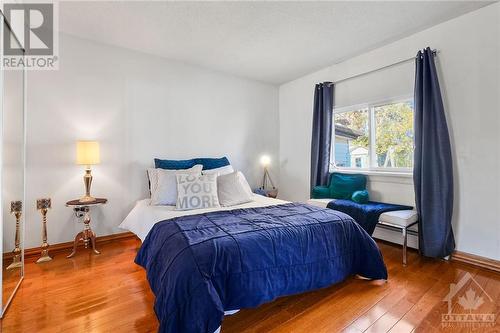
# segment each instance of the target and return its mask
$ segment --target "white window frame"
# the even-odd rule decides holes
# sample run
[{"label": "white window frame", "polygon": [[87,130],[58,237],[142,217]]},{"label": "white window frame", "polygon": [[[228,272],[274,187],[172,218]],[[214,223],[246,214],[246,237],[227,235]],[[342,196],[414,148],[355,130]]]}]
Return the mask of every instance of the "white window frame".
[{"label": "white window frame", "polygon": [[364,109],[368,109],[369,151],[369,168],[343,167],[337,167],[335,164],[335,117],[332,122],[332,135],[330,161],[330,172],[339,171],[349,173],[358,173],[378,175],[412,176],[413,168],[377,167],[375,162],[376,160],[376,146],[375,144],[376,136],[374,124],[375,124],[375,108],[381,106],[390,104],[411,102],[413,104],[414,100],[412,95],[410,94],[401,96],[368,103],[365,103],[342,107],[334,107],[333,116],[340,113],[356,111]]}]

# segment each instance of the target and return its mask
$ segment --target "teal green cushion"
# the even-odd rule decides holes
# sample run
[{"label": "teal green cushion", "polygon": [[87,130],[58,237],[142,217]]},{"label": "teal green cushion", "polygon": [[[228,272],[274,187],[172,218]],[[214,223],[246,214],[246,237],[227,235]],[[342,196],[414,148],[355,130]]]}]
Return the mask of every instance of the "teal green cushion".
[{"label": "teal green cushion", "polygon": [[364,190],[360,191],[355,191],[352,195],[351,199],[355,202],[361,204],[367,203],[369,200],[369,195],[367,190]]},{"label": "teal green cushion", "polygon": [[311,197],[314,199],[330,198],[330,188],[325,186],[314,186],[312,192]]},{"label": "teal green cushion", "polygon": [[335,172],[331,174],[330,181],[330,197],[336,199],[345,199],[350,200],[354,192],[366,190],[366,176],[362,174],[344,174]]}]

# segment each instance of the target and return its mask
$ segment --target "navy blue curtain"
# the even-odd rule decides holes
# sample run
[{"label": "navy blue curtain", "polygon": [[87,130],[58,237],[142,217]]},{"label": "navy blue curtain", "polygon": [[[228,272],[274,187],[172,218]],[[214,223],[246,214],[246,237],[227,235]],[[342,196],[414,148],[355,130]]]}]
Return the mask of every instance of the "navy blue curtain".
[{"label": "navy blue curtain", "polygon": [[422,255],[432,257],[444,257],[450,255],[455,247],[455,241],[451,223],[453,207],[453,178],[452,157],[448,130],[434,58],[435,54],[429,47],[419,52],[416,57],[415,90],[414,94],[415,106],[415,137],[414,168],[413,175],[415,191],[416,207],[419,214],[419,247]]},{"label": "navy blue curtain", "polygon": [[327,185],[328,181],[331,145],[333,109],[334,93],[334,85],[332,82],[316,83],[314,95],[313,117],[311,151],[311,175],[310,179],[311,191],[314,186],[323,185]]}]

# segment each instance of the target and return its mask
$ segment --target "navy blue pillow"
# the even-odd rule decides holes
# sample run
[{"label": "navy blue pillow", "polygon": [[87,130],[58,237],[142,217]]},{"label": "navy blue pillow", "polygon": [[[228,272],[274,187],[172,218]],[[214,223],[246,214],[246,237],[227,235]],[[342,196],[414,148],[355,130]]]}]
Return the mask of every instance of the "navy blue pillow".
[{"label": "navy blue pillow", "polygon": [[196,165],[195,159],[183,160],[164,160],[155,158],[154,160],[155,164],[155,168],[158,168],[170,170],[174,170],[187,169],[191,168],[195,165]]},{"label": "navy blue pillow", "polygon": [[197,158],[186,160],[165,160],[154,158],[155,168],[159,168],[163,169],[174,170],[188,169],[193,167],[195,165],[199,164],[203,165],[203,170],[208,170],[226,166],[231,164],[230,163],[226,156],[221,158]]},{"label": "navy blue pillow", "polygon": [[194,158],[195,164],[202,164],[203,166],[203,170],[208,170],[223,167],[229,165],[230,165],[230,163],[226,156],[221,158]]}]

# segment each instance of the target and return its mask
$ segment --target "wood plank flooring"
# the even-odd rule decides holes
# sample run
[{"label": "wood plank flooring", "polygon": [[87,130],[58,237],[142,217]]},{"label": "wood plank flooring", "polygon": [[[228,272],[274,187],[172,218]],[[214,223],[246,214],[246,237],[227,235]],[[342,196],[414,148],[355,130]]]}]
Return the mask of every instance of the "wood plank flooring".
[{"label": "wood plank flooring", "polygon": [[[353,277],[339,284],[324,289],[298,295],[280,298],[255,309],[247,309],[225,318],[222,328],[222,333],[247,332],[393,332],[500,332],[500,274],[466,265],[419,257],[415,252],[409,252],[409,264],[406,268],[401,265],[401,247],[379,242],[389,273],[389,282],[368,281]],[[101,255],[96,256],[81,248],[73,259],[66,259],[64,254],[57,254],[53,261],[41,265],[33,264],[34,258],[27,263],[25,279],[1,324],[3,332],[155,332],[159,326],[153,310],[154,297],[149,288],[143,269],[132,263],[140,243],[134,239],[127,239],[100,245]],[[448,309],[443,299],[450,290],[450,283],[457,283],[468,271],[483,290],[470,281],[456,297],[464,296],[467,289],[471,287],[484,302],[475,312],[496,314],[496,322],[489,327],[471,327],[463,326],[442,327],[442,316]],[[456,298],[451,311],[459,313],[465,312]]]}]

